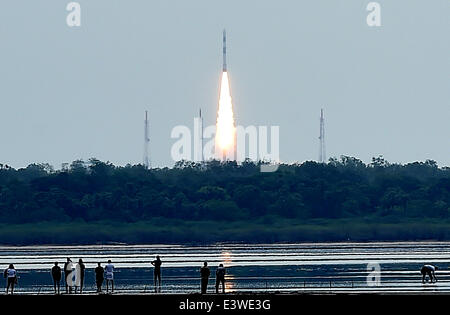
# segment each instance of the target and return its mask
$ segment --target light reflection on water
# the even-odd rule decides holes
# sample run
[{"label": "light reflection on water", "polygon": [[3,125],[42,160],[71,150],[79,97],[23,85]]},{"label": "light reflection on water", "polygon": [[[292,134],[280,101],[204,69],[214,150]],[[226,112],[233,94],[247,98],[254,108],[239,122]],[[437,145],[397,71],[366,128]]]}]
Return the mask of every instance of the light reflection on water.
[{"label": "light reflection on water", "polygon": [[[234,291],[234,285],[233,285],[236,279],[232,274],[228,274],[226,278],[227,278],[227,281],[225,283],[225,291],[227,292]],[[219,289],[221,290],[220,286]],[[219,292],[221,292],[220,290]]]},{"label": "light reflection on water", "polygon": [[223,251],[221,255],[221,259],[225,265],[226,264],[227,266],[231,266],[233,261],[232,260],[232,253],[231,253],[228,251]]}]

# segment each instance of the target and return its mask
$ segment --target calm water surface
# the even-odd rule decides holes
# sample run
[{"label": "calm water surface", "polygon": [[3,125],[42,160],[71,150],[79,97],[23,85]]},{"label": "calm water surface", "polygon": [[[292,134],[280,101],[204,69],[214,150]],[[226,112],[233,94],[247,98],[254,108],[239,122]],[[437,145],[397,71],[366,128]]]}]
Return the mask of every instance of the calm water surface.
[{"label": "calm water surface", "polygon": [[[410,292],[415,291],[450,292],[450,242],[403,242],[401,243],[313,243],[291,244],[220,244],[205,246],[161,245],[117,245],[0,247],[0,266],[3,270],[10,263],[14,263],[19,275],[18,293],[47,293],[52,291],[50,269],[56,260],[62,265],[68,256],[75,262],[81,257],[86,265],[85,291],[94,291],[94,270],[97,262],[105,263],[109,258],[116,267],[115,280],[116,291],[124,293],[153,293],[152,279],[153,269],[150,262],[159,254],[163,262],[162,269],[163,284],[162,293],[190,293],[199,291],[199,268],[207,260],[213,274],[219,263],[223,263],[227,269],[227,292],[234,292],[277,292],[300,292],[369,291]],[[437,284],[421,285],[420,267],[425,263],[433,263],[439,266]],[[381,269],[380,286],[369,286],[367,282],[369,263],[378,263]],[[209,290],[213,292],[214,276],[211,276]]]}]

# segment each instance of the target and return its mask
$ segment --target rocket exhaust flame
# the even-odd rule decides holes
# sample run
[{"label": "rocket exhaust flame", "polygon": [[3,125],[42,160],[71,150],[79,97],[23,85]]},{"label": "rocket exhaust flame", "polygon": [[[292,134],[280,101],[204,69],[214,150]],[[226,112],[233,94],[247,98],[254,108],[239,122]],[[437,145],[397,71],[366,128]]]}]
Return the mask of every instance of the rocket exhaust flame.
[{"label": "rocket exhaust flame", "polygon": [[236,131],[234,119],[232,101],[229,81],[226,62],[226,34],[224,29],[223,36],[223,70],[219,98],[219,103],[216,126],[215,149],[217,158],[222,159],[228,158],[229,159],[235,159],[235,147]]},{"label": "rocket exhaust flame", "polygon": [[232,100],[229,85],[229,81],[227,72],[223,72],[222,76],[220,92],[218,113],[217,117],[215,145],[216,145],[216,153],[220,159],[221,157],[227,156],[234,153],[235,139],[235,135],[236,131],[234,122],[234,118],[232,104]]}]

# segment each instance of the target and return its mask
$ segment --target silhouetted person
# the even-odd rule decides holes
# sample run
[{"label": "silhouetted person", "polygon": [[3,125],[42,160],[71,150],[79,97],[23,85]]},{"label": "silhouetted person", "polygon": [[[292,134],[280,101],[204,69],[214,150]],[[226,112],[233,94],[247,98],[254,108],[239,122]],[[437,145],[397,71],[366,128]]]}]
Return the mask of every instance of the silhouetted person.
[{"label": "silhouetted person", "polygon": [[15,269],[13,264],[10,264],[8,268],[4,270],[4,278],[8,279],[7,280],[6,287],[6,294],[8,294],[9,290],[10,287],[11,289],[11,295],[14,294],[14,288],[17,283],[17,272]]},{"label": "silhouetted person", "polygon": [[58,266],[58,262],[55,262],[55,265],[52,267],[51,272],[52,277],[53,281],[54,288],[55,294],[60,294],[60,284],[62,276],[62,272],[60,267]]},{"label": "silhouetted person", "polygon": [[96,284],[97,288],[97,292],[102,292],[102,286],[104,279],[104,270],[102,266],[101,268],[101,264],[102,263],[98,262],[98,266],[95,268]]},{"label": "silhouetted person", "polygon": [[226,270],[223,265],[224,264],[220,264],[216,271],[216,286],[215,284],[216,289],[216,293],[219,293],[219,288],[220,282],[222,285],[222,292],[225,293],[225,278]]},{"label": "silhouetted person", "polygon": [[80,289],[80,294],[82,294],[84,284],[85,270],[85,266],[82,259],[80,257],[78,264],[77,264],[75,269],[76,271],[76,277],[75,294],[78,286]]},{"label": "silhouetted person", "polygon": [[428,275],[431,282],[432,284],[433,282],[433,277],[435,282],[437,281],[437,279],[435,275],[435,271],[439,268],[437,267],[438,266],[426,264],[428,265],[424,265],[421,269],[422,279],[422,283],[426,283],[425,282],[426,275]]},{"label": "silhouetted person", "polygon": [[[154,266],[154,280],[155,292],[160,291],[161,289],[161,268],[162,262],[160,259],[159,255],[157,255],[155,260],[150,263]],[[157,284],[158,282],[158,286],[157,288]]]},{"label": "silhouetted person", "polygon": [[207,292],[207,287],[209,279],[210,274],[210,270],[207,265],[207,262],[204,262],[204,266],[200,269],[201,279],[201,293],[204,294]]},{"label": "silhouetted person", "polygon": [[112,260],[108,260],[108,264],[105,266],[106,280],[107,294],[109,291],[109,285],[111,282],[111,291],[113,294],[114,290],[114,266],[111,261]]},{"label": "silhouetted person", "polygon": [[67,293],[71,293],[72,291],[73,280],[72,279],[72,266],[73,268],[72,262],[70,258],[67,258],[67,260],[64,265],[65,286],[66,292]]}]

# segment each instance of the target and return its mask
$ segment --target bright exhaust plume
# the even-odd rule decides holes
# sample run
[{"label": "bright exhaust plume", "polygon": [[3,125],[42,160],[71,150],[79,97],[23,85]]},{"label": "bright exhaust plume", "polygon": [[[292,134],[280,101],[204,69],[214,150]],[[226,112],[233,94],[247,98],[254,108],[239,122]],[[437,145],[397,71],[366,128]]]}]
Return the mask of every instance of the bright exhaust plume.
[{"label": "bright exhaust plume", "polygon": [[220,91],[218,112],[217,116],[216,129],[216,135],[215,139],[216,153],[220,159],[227,155],[231,152],[234,152],[235,142],[235,135],[236,131],[233,112],[233,108],[231,95],[228,75],[225,70],[222,75]]}]

